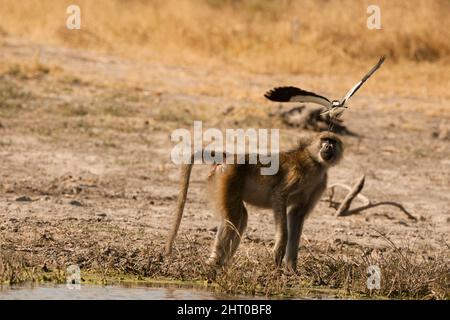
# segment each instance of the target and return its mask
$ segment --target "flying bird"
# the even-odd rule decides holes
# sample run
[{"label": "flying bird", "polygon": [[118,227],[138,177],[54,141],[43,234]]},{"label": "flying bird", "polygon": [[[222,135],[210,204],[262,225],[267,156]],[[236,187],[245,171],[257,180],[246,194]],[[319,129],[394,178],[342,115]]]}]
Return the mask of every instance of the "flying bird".
[{"label": "flying bird", "polygon": [[382,64],[386,58],[383,55],[378,62],[357,84],[353,86],[341,100],[333,100],[331,101],[327,98],[318,94],[295,87],[291,86],[283,87],[277,87],[265,93],[265,97],[270,100],[280,102],[307,102],[319,104],[327,108],[327,110],[321,114],[329,114],[330,118],[335,119],[339,118],[347,108],[346,103],[354,94],[372,75]]}]

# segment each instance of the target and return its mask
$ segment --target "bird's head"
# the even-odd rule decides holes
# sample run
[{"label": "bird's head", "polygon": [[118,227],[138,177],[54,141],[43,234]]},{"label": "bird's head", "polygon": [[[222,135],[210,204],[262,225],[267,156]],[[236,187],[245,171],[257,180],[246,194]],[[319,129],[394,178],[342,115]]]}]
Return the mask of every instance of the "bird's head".
[{"label": "bird's head", "polygon": [[341,105],[341,102],[338,100],[333,100],[332,103],[332,107],[337,107]]}]

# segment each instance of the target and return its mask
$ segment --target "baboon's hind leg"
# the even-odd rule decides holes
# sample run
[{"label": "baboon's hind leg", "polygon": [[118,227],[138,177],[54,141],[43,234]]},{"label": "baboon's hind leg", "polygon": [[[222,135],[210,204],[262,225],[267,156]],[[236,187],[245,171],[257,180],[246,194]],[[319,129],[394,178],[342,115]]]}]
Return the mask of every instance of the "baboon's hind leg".
[{"label": "baboon's hind leg", "polygon": [[248,215],[247,211],[242,201],[232,204],[228,204],[225,209],[226,211],[218,229],[212,251],[211,255],[208,262],[213,265],[223,266],[227,264],[235,253],[237,249],[244,231],[247,225]]}]

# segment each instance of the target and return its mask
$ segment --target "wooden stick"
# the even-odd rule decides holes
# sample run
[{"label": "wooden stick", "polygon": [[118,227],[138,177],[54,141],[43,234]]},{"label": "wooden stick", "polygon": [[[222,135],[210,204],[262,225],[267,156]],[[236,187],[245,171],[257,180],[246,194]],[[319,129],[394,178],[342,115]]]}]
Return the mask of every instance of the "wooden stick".
[{"label": "wooden stick", "polygon": [[407,215],[408,219],[412,220],[417,221],[418,219],[405,209],[404,206],[396,202],[390,201],[382,201],[384,202],[372,203],[347,211],[344,215],[346,216],[350,215],[355,214],[364,210],[383,205],[387,205],[394,206],[398,208]]},{"label": "wooden stick", "polygon": [[[338,208],[336,212],[336,216],[347,216],[351,215],[356,214],[364,210],[372,208],[383,205],[387,205],[394,206],[398,208],[404,213],[406,214],[408,218],[412,220],[417,221],[418,219],[405,209],[403,205],[396,202],[390,201],[384,201],[375,203],[371,203],[369,199],[360,193],[364,186],[365,178],[364,174],[357,182],[353,187],[341,183],[337,183],[330,186],[331,192],[329,202],[331,207],[333,202],[332,199],[334,195],[334,188],[338,186],[350,191],[344,199]],[[357,197],[364,201],[364,205],[350,210],[350,206],[355,197]]]},{"label": "wooden stick", "polygon": [[[331,192],[329,201],[330,201],[331,204],[334,195],[334,191],[335,187],[341,187],[349,191],[353,190],[351,189],[353,188],[345,184],[340,183],[336,183],[328,187],[329,188]],[[364,205],[369,205],[371,202],[367,197],[359,193],[355,196],[360,199],[364,202]]]},{"label": "wooden stick", "polygon": [[344,199],[343,201],[337,210],[336,213],[337,216],[344,216],[348,214],[348,210],[354,198],[357,196],[364,186],[365,179],[365,175],[362,175]]}]

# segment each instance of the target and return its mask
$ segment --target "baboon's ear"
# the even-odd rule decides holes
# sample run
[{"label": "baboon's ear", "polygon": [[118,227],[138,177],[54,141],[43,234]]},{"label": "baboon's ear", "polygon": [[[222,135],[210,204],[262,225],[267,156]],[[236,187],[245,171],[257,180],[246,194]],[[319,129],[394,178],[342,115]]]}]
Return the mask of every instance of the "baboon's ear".
[{"label": "baboon's ear", "polygon": [[327,107],[331,107],[331,102],[327,98],[305,90],[295,87],[290,86],[286,87],[277,87],[267,92],[263,95],[268,99],[272,101],[283,102],[309,102],[318,104]]}]

